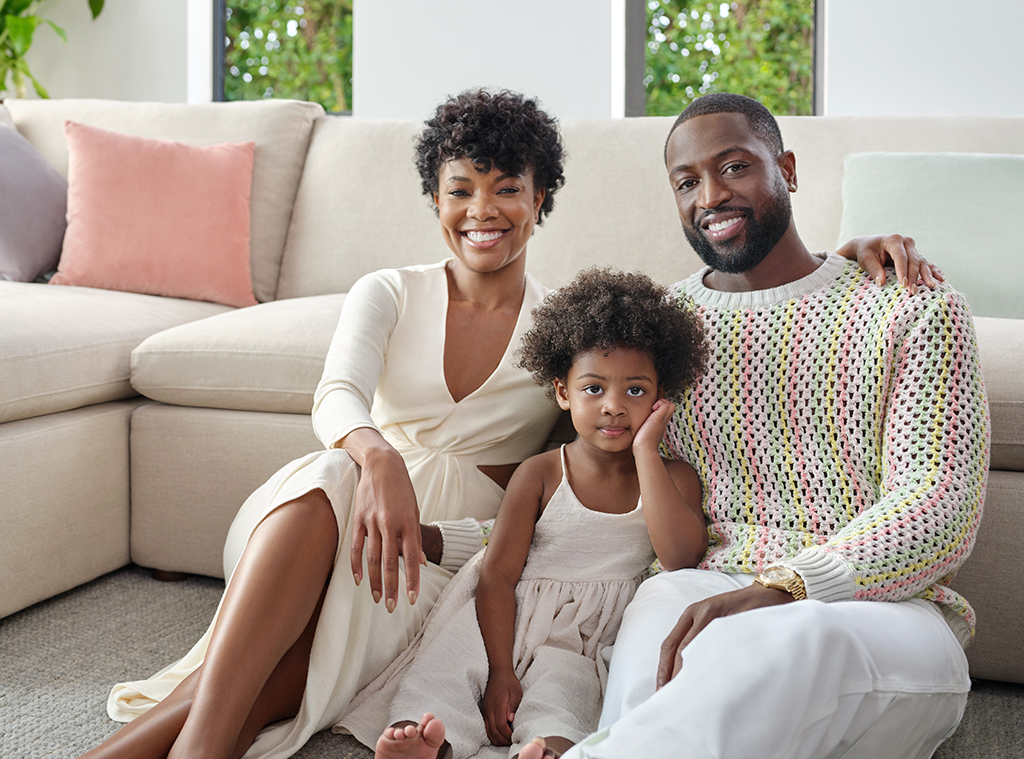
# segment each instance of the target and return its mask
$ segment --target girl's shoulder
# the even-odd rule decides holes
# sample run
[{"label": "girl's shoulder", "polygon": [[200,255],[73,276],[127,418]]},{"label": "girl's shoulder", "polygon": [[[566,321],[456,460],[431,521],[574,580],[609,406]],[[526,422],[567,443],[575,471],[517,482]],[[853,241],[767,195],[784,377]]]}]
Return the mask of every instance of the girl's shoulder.
[{"label": "girl's shoulder", "polygon": [[509,490],[514,489],[518,492],[531,494],[539,499],[539,505],[541,512],[561,482],[562,478],[562,466],[559,448],[532,456],[520,464],[515,471],[509,484]]},{"label": "girl's shoulder", "polygon": [[547,482],[552,479],[560,481],[562,476],[562,467],[560,449],[556,448],[530,457],[523,462],[516,470],[514,476],[528,477],[538,479]]}]

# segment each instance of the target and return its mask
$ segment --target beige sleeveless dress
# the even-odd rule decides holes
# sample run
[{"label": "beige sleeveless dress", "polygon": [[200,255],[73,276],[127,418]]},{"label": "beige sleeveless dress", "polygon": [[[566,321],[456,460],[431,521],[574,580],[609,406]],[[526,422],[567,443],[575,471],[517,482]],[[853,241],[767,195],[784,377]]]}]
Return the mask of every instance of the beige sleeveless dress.
[{"label": "beige sleeveless dress", "polygon": [[516,589],[517,610],[513,662],[524,692],[514,723],[512,748],[490,745],[479,706],[488,679],[488,662],[476,614],[475,595],[483,551],[461,570],[442,595],[417,642],[357,698],[352,710],[342,718],[338,731],[352,732],[362,743],[372,747],[385,727],[402,720],[418,721],[426,710],[445,721],[447,740],[452,744],[454,759],[513,756],[534,737],[558,735],[577,742],[597,729],[606,675],[601,649],[613,643],[626,606],[633,597],[639,577],[655,557],[640,505],[624,515],[591,511],[578,500],[566,477],[562,447],[563,478],[537,522],[527,561]]}]

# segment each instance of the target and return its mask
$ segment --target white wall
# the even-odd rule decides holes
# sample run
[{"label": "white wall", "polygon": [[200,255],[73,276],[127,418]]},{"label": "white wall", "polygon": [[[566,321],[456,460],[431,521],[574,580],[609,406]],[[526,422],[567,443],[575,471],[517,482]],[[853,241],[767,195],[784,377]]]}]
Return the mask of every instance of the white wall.
[{"label": "white wall", "polygon": [[38,28],[27,59],[33,73],[48,90],[51,97],[86,97],[173,102],[185,102],[188,93],[186,0],[107,0],[100,16],[92,21],[86,0],[50,0],[37,6],[36,12],[65,29],[68,39],[67,45],[45,24]]},{"label": "white wall", "polygon": [[615,5],[621,16],[622,1],[606,0],[422,0],[356,0],[354,7],[353,115],[361,117],[425,119],[446,96],[476,86],[508,88],[539,97],[546,109],[562,118],[607,117],[623,107],[621,94],[615,99],[612,90],[612,10]]},{"label": "white wall", "polygon": [[825,115],[1024,115],[1024,59],[1021,54],[1020,32],[1024,25],[1024,3],[1019,0],[827,0]]},{"label": "white wall", "polygon": [[[481,84],[508,87],[537,95],[560,118],[603,117],[621,114],[621,86],[613,73],[621,55],[618,22],[624,0],[416,0],[356,0],[356,18],[354,109],[357,115],[423,118],[447,94]],[[827,115],[987,115],[1024,114],[1024,73],[1017,34],[1024,26],[1024,3],[1019,0],[826,0],[825,111]],[[37,10],[67,30],[66,46],[48,26],[39,27],[29,58],[31,68],[53,97],[87,97],[174,102],[201,102],[211,99],[212,0],[108,0],[100,17],[92,22],[85,0],[47,0]]]}]

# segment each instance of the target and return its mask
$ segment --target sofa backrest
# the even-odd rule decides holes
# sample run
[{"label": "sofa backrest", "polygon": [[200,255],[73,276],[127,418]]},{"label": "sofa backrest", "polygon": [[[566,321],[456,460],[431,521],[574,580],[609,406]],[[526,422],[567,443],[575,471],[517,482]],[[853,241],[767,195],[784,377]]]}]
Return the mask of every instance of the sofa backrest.
[{"label": "sofa backrest", "polygon": [[[377,268],[438,260],[449,255],[413,165],[413,141],[421,125],[412,121],[380,121],[326,116],[317,120],[282,265],[278,298],[346,291],[359,276]],[[557,195],[554,210],[529,245],[528,268],[549,287],[563,284],[581,267],[597,264],[644,270],[660,282],[673,282],[695,271],[701,264],[683,237],[663,165],[663,145],[673,118],[638,118],[609,120],[569,120],[561,124],[567,150],[566,185]],[[791,198],[802,240],[814,251],[836,248],[843,208],[842,185],[845,155],[860,152],[964,152],[1024,154],[1024,117],[780,117],[785,146],[796,154],[800,190]],[[979,278],[992,277],[981,260],[976,268]]]},{"label": "sofa backrest", "polygon": [[5,100],[18,129],[62,175],[67,176],[68,152],[63,132],[63,121],[70,120],[115,131],[151,138],[169,139],[196,145],[253,141],[256,145],[251,201],[250,228],[251,239],[250,258],[254,293],[260,302],[276,298],[279,269],[289,222],[315,119],[323,114],[322,106],[298,101],[272,100],[193,105],[65,99],[61,100]]}]

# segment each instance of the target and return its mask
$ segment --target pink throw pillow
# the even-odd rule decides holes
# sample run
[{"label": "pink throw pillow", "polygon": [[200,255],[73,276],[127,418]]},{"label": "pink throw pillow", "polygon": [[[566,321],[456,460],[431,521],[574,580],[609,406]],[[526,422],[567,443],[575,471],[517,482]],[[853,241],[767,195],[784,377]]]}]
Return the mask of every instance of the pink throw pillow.
[{"label": "pink throw pillow", "polygon": [[69,150],[67,228],[57,272],[50,283],[100,288],[216,302],[237,307],[255,305],[250,272],[250,194],[255,145],[251,142],[200,147],[166,140],[148,139],[66,121],[64,128]]}]

